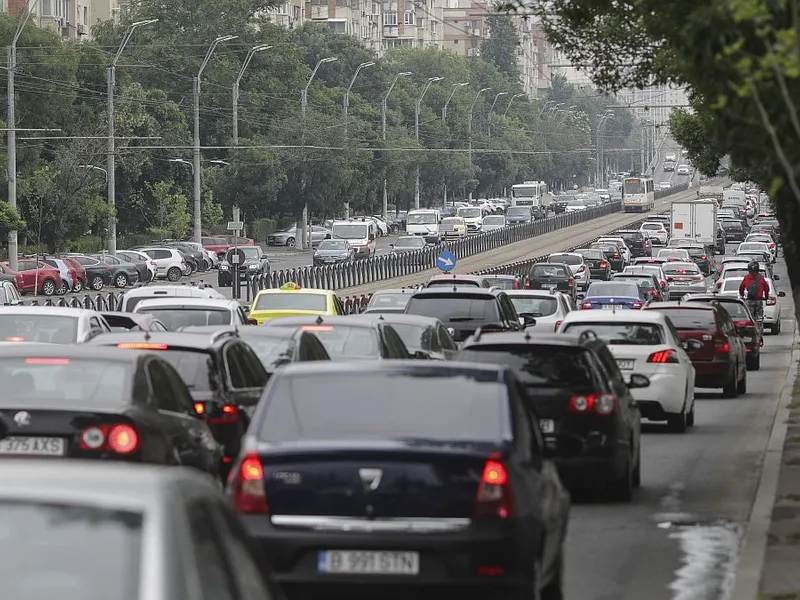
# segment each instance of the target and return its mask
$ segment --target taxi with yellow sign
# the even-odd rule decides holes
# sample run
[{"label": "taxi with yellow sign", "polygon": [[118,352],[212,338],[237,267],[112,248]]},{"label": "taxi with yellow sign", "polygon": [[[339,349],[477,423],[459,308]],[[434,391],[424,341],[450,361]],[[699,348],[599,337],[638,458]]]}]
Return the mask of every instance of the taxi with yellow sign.
[{"label": "taxi with yellow sign", "polygon": [[303,288],[292,281],[274,289],[264,289],[258,292],[250,308],[249,318],[255,320],[259,326],[268,320],[278,317],[288,317],[312,315],[328,316],[345,314],[342,304],[333,291],[321,289]]},{"label": "taxi with yellow sign", "polygon": [[440,234],[446,238],[458,238],[467,236],[467,226],[464,217],[454,216],[452,217],[446,217],[441,220],[439,227]]}]

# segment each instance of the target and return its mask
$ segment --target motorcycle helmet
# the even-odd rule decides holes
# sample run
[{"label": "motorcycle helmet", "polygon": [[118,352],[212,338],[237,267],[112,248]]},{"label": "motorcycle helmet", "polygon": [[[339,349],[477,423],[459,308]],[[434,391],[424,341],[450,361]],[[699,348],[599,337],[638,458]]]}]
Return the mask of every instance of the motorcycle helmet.
[{"label": "motorcycle helmet", "polygon": [[750,274],[754,276],[758,275],[758,274],[760,270],[758,261],[754,260],[753,260],[749,262],[747,269]]}]

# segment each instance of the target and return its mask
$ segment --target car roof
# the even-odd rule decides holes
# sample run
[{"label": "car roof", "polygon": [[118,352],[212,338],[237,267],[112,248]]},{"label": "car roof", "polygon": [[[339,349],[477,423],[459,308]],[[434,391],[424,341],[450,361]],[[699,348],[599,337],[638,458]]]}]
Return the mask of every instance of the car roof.
[{"label": "car roof", "polygon": [[[418,373],[422,375],[438,375],[447,376],[447,373],[469,371],[482,372],[489,374],[493,372],[497,374],[497,382],[503,382],[505,373],[511,369],[503,365],[485,364],[477,364],[469,362],[453,361],[388,360],[390,361],[357,361],[351,362],[317,361],[297,362],[286,365],[279,371],[280,377],[317,375],[328,376],[333,374],[374,372],[378,371],[383,373],[404,372]],[[493,337],[502,334],[492,334]]]},{"label": "car roof", "polygon": [[736,296],[721,294],[715,294],[691,294],[686,298],[685,302],[705,302],[707,299],[724,303],[736,303],[746,305],[745,300]]},{"label": "car roof", "polygon": [[622,310],[611,313],[609,311],[587,310],[579,310],[575,311],[570,311],[564,318],[564,322],[601,322],[616,321],[636,322],[666,324],[666,316],[655,311],[650,312],[638,310]]},{"label": "car roof", "polygon": [[425,288],[414,292],[412,298],[436,296],[442,295],[453,296],[478,297],[493,298],[500,294],[505,292],[496,288],[470,287],[457,287],[453,289],[443,286],[437,286],[430,288]]},{"label": "car roof", "polygon": [[660,302],[646,306],[645,306],[643,310],[672,309],[710,310],[710,305],[703,303],[693,303],[689,301],[684,302],[682,301],[670,301],[666,302]]},{"label": "car roof", "polygon": [[374,320],[370,318],[364,318],[360,315],[329,315],[325,316],[319,315],[309,315],[305,316],[298,316],[278,317],[268,320],[263,326],[289,327],[316,326],[346,326],[367,328],[371,328],[375,326]]},{"label": "car roof", "polygon": [[398,313],[369,313],[365,314],[360,314],[358,317],[372,319],[380,321],[384,321],[390,324],[403,324],[425,326],[435,326],[440,324],[440,320],[436,318],[427,316]]},{"label": "car roof", "polygon": [[614,273],[612,276],[610,282],[618,278],[622,279],[635,278],[640,278],[651,279],[656,276],[652,273],[639,273],[627,271],[622,271],[624,272]]},{"label": "car roof", "polygon": [[482,335],[475,339],[475,336],[470,336],[464,343],[462,348],[478,346],[511,345],[517,344],[520,345],[554,345],[570,347],[582,347],[581,336],[577,334],[561,333],[537,333],[533,335],[526,331],[516,331],[514,332],[493,332],[490,334]]},{"label": "car roof", "polygon": [[172,307],[184,307],[191,308],[195,307],[204,308],[220,308],[231,309],[239,306],[238,302],[234,300],[215,298],[187,298],[165,297],[146,298],[136,305],[133,310],[138,311],[144,308],[149,308],[157,306]]},{"label": "car roof", "polygon": [[511,274],[488,274],[481,276],[485,278],[506,279],[519,279],[519,277],[515,275]]},{"label": "car roof", "polygon": [[23,315],[52,315],[76,318],[94,316],[101,316],[100,312],[89,309],[49,306],[23,305],[21,306],[5,306],[0,310],[0,314]]},{"label": "car roof", "polygon": [[413,287],[415,288],[387,288],[378,290],[372,293],[372,297],[379,294],[412,294],[419,288]]},{"label": "car roof", "polygon": [[101,334],[94,337],[86,344],[92,346],[112,346],[122,343],[137,343],[158,344],[198,350],[208,350],[216,340],[226,336],[220,336],[203,332],[161,332],[129,331],[127,332],[117,332]]},{"label": "car roof", "polygon": [[87,344],[76,344],[70,345],[64,344],[11,343],[0,345],[0,357],[17,357],[68,358],[94,360],[101,361],[132,362],[139,358],[122,349],[110,349]]}]

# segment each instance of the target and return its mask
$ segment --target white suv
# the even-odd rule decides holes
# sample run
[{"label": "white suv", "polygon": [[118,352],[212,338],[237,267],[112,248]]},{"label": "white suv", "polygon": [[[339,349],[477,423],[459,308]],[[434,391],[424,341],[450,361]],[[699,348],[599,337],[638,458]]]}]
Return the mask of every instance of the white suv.
[{"label": "white suv", "polygon": [[652,240],[654,244],[658,244],[664,246],[668,244],[669,233],[664,223],[659,221],[645,221],[640,227],[640,231],[647,233]]},{"label": "white suv", "polygon": [[156,278],[165,279],[171,282],[179,281],[184,274],[186,265],[184,260],[180,253],[174,248],[154,247],[148,247],[146,248],[137,248],[137,251],[143,253],[151,258],[155,264],[156,268]]}]

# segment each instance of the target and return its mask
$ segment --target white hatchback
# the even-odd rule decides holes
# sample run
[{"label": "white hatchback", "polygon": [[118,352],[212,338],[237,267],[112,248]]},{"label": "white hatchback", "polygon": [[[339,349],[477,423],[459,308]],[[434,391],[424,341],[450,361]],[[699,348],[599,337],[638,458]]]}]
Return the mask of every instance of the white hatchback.
[{"label": "white hatchback", "polygon": [[682,433],[695,423],[694,402],[695,370],[677,332],[664,313],[657,311],[619,311],[612,315],[605,311],[575,311],[568,314],[559,328],[559,333],[579,334],[591,330],[607,344],[617,363],[623,376],[635,373],[647,376],[652,384],[646,388],[638,388],[631,391],[638,404],[642,417],[652,421],[666,421],[671,430]]},{"label": "white hatchback", "polygon": [[777,257],[777,246],[771,235],[767,233],[750,233],[745,239],[743,243],[762,243],[766,244],[771,253],[774,263]]},{"label": "white hatchback", "polygon": [[536,325],[526,327],[526,331],[534,329],[538,332],[556,332],[567,314],[575,309],[571,299],[568,295],[558,292],[550,293],[544,290],[507,290],[506,293],[519,315],[530,315],[536,319]]},{"label": "white hatchback", "polygon": [[659,221],[645,221],[640,227],[640,231],[646,232],[653,241],[654,245],[656,243],[663,246],[666,246],[668,242],[669,234],[667,229],[664,223]]}]

